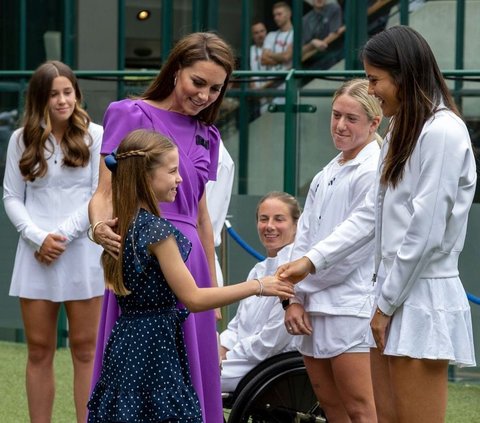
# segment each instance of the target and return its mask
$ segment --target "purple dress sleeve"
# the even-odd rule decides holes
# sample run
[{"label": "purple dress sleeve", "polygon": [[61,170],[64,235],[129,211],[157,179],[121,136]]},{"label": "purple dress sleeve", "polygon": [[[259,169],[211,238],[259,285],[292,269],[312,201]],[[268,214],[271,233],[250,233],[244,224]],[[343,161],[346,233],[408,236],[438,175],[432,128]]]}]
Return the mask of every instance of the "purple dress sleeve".
[{"label": "purple dress sleeve", "polygon": [[142,128],[147,129],[154,129],[151,121],[138,105],[137,102],[128,99],[111,103],[108,107],[105,114],[103,124],[104,128],[104,132],[101,151],[101,154],[110,154],[131,131]]},{"label": "purple dress sleeve", "polygon": [[208,126],[208,138],[212,145],[210,152],[210,161],[209,176],[209,180],[215,181],[217,177],[217,172],[219,157],[219,150],[220,146],[221,136],[218,130],[215,126]]}]

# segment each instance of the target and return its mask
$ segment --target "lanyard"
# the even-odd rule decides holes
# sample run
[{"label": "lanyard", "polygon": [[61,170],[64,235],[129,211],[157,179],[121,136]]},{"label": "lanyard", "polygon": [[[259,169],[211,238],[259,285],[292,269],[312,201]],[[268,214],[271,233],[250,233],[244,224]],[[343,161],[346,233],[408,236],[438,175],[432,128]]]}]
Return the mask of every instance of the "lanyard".
[{"label": "lanyard", "polygon": [[[273,52],[275,53],[276,51],[276,47],[278,39],[278,37],[284,32],[282,31],[277,31],[275,36],[273,48]],[[290,36],[292,32],[292,30],[289,30],[286,37],[284,42],[285,42],[284,46],[282,46],[281,52],[283,52],[288,45],[288,41]]]},{"label": "lanyard", "polygon": [[261,60],[261,54],[262,50],[258,48],[259,47],[255,45],[255,63],[256,61],[257,70],[264,70],[262,69]]}]

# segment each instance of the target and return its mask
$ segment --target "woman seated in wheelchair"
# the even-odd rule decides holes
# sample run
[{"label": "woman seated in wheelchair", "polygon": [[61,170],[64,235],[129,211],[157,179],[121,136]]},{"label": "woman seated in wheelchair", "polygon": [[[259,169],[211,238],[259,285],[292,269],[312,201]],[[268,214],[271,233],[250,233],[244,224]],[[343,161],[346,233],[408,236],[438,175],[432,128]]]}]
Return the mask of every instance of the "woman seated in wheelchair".
[{"label": "woman seated in wheelchair", "polygon": [[[282,352],[293,350],[293,336],[287,333],[284,323],[284,313],[281,303],[277,297],[251,297],[240,302],[235,316],[229,323],[227,329],[220,334],[220,357],[222,365],[222,372],[221,376],[222,392],[234,392],[240,380],[253,368],[266,359]],[[270,192],[261,199],[257,206],[256,217],[258,234],[261,242],[266,249],[267,257],[264,261],[257,263],[249,273],[249,279],[258,278],[275,273],[278,266],[290,260],[290,254],[296,232],[297,222],[300,215],[300,207],[296,199],[287,193],[279,192]]]}]

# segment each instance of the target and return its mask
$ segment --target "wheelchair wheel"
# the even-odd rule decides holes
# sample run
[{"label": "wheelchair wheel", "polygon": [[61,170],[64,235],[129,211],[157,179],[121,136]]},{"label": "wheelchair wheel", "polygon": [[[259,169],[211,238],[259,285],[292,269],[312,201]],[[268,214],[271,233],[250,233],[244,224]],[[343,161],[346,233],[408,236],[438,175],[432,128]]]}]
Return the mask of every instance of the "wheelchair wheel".
[{"label": "wheelchair wheel", "polygon": [[310,383],[301,355],[295,353],[276,356],[269,366],[263,365],[259,372],[251,376],[235,397],[227,423],[267,423],[326,422]]}]

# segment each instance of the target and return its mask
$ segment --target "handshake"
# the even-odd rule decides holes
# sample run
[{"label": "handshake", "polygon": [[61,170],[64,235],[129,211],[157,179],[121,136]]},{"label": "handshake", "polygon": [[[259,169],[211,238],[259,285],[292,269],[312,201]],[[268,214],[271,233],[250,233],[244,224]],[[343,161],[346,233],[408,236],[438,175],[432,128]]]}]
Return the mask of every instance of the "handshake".
[{"label": "handshake", "polygon": [[314,266],[308,258],[304,257],[282,265],[276,271],[275,275],[265,277],[258,281],[260,286],[259,296],[279,296],[282,300],[294,297],[294,291],[293,286],[305,278],[310,273],[314,271]]}]

